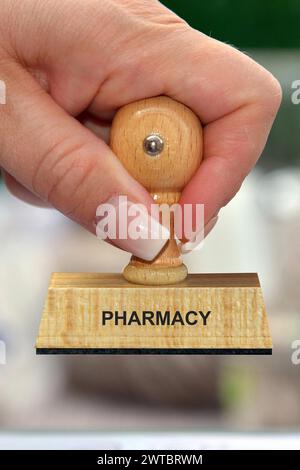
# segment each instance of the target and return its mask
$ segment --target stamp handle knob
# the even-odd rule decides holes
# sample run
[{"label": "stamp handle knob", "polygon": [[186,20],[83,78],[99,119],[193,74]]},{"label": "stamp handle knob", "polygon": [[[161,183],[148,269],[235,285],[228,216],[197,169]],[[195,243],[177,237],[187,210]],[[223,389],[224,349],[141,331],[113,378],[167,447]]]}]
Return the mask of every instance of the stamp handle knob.
[{"label": "stamp handle knob", "polygon": [[[119,109],[114,118],[111,131],[110,146],[128,172],[152,194],[155,202],[159,204],[164,203],[171,205],[179,201],[181,192],[198,168],[202,159],[203,150],[202,127],[198,118],[191,110],[184,105],[166,96],[145,99],[131,103]],[[178,247],[174,238],[174,228],[172,219],[170,230],[171,234],[170,239],[159,254],[153,261],[149,262],[133,257],[123,273],[124,277],[131,282],[142,284],[151,284],[155,285],[170,284],[182,281],[187,276],[187,270],[181,259]]]}]

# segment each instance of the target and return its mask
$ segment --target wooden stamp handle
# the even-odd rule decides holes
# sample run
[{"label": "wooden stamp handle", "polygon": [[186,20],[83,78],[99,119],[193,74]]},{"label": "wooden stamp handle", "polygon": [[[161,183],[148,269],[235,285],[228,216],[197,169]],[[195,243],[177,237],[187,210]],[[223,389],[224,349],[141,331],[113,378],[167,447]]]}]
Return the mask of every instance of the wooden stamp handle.
[{"label": "wooden stamp handle", "polygon": [[[112,125],[110,146],[129,173],[151,193],[155,202],[159,204],[164,203],[171,205],[178,202],[182,190],[198,168],[202,158],[202,129],[199,119],[191,110],[182,104],[164,96],[141,100],[122,107],[117,113]],[[158,285],[178,283],[187,276],[187,270],[181,259],[178,247],[174,238],[174,225],[172,220],[170,239],[159,254],[153,261],[149,262],[133,257],[123,273],[125,278],[133,283]]]}]

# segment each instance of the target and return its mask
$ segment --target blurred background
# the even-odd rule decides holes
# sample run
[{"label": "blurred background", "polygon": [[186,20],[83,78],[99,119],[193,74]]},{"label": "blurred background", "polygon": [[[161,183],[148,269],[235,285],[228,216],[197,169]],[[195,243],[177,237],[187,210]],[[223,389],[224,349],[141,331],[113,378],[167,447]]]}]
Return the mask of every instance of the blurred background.
[{"label": "blurred background", "polygon": [[209,2],[189,1],[167,1],[163,2],[183,17],[194,27],[245,52],[271,71],[279,80],[283,89],[283,103],[263,156],[235,199],[220,213],[220,220],[201,250],[184,258],[191,272],[258,272],[262,283],[274,345],[274,352],[272,357],[146,356],[35,357],[34,345],[50,275],[54,271],[81,271],[120,272],[129,259],[128,255],[101,242],[56,212],[31,207],[13,198],[0,182],[0,339],[6,343],[6,364],[0,364],[0,429],[47,430],[154,431],[227,430],[234,431],[300,429],[300,366],[292,365],[292,341],[300,338],[300,259],[300,105],[292,104],[293,82],[300,79],[300,0],[254,0],[243,2],[236,0],[213,0]]}]

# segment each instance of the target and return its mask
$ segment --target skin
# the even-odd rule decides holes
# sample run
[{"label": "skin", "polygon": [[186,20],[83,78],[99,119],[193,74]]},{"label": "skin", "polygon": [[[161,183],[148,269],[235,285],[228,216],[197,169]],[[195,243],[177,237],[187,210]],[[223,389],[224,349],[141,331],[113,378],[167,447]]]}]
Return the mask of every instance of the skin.
[{"label": "skin", "polygon": [[94,220],[97,206],[117,194],[127,194],[131,200],[150,205],[152,200],[146,190],[126,172],[106,143],[111,120],[116,110],[123,105],[139,99],[160,95],[167,95],[189,106],[199,117],[204,127],[204,162],[183,192],[180,203],[204,203],[206,224],[230,201],[261,154],[281,101],[281,89],[276,79],[265,69],[237,50],[194,30],[172,12],[154,0],[1,0],[0,35],[0,78],[5,81],[7,88],[7,104],[0,107],[0,162],[7,186],[13,194],[35,204],[51,205],[95,234]]}]

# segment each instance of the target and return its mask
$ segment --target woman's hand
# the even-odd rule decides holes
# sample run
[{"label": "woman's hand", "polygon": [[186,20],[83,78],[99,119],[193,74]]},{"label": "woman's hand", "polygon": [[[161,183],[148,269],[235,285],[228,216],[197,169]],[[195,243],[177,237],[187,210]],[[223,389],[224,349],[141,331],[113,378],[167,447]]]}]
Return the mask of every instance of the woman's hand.
[{"label": "woman's hand", "polygon": [[[204,160],[199,169],[182,194],[181,203],[205,203],[205,224],[209,227],[219,211],[235,194],[262,152],[281,100],[281,87],[271,74],[244,54],[193,29],[156,0],[14,0],[2,0],[0,22],[0,79],[5,82],[7,91],[7,105],[0,105],[0,165],[3,169],[7,184],[13,193],[28,201],[45,201],[94,233],[96,207],[116,195],[127,195],[129,200],[150,206],[152,199],[146,190],[127,173],[106,143],[111,120],[118,107],[136,100],[159,95],[167,95],[187,105],[198,115],[204,127]],[[149,238],[139,256],[152,259],[163,246]],[[125,247],[135,254],[135,240]],[[115,244],[123,249],[123,240],[116,240]]]}]

